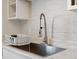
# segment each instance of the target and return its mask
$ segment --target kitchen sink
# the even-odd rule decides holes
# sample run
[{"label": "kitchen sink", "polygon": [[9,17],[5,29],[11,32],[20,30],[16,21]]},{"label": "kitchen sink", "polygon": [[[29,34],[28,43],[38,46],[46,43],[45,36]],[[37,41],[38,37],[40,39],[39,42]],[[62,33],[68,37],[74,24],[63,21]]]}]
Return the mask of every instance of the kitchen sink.
[{"label": "kitchen sink", "polygon": [[11,46],[25,51],[29,51],[30,52],[38,55],[44,57],[52,55],[63,51],[67,49],[63,48],[62,48],[49,45],[43,44],[29,43],[31,44],[19,46],[9,45]]}]

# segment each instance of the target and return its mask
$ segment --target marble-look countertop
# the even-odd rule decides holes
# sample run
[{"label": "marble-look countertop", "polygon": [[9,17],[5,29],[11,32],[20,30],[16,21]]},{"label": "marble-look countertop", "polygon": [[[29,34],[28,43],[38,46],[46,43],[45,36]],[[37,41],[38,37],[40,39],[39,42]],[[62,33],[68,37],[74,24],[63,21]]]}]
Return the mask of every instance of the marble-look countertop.
[{"label": "marble-look countertop", "polygon": [[53,42],[54,46],[55,46],[67,49],[61,52],[57,53],[56,54],[45,57],[42,57],[38,55],[31,53],[30,53],[26,51],[21,50],[7,45],[8,44],[3,43],[3,48],[8,49],[10,51],[12,51],[25,56],[28,56],[34,59],[77,59],[77,55],[76,46],[76,40],[56,40],[55,42],[54,40],[54,44]]}]

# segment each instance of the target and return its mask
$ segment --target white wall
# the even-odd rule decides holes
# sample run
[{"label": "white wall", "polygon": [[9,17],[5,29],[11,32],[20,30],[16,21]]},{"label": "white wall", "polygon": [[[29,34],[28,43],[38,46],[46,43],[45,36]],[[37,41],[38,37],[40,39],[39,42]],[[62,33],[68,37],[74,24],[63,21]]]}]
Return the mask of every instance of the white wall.
[{"label": "white wall", "polygon": [[[76,20],[77,22],[76,17],[76,11],[68,11],[67,8],[67,1],[65,0],[33,0],[32,3],[32,20],[28,21],[27,23],[23,23],[24,25],[23,32],[28,34],[32,34],[33,35],[38,36],[39,30],[40,15],[42,12],[46,15],[47,27],[48,35],[50,38],[53,34],[55,36],[53,37],[57,40],[63,40],[64,39],[69,40],[73,39],[71,40],[76,40]],[[54,33],[52,33],[52,25],[53,21],[52,23],[53,19],[54,19],[54,31],[53,29]]]},{"label": "white wall", "polygon": [[[40,15],[42,12],[46,15],[47,27],[48,35],[50,38],[53,34],[55,36],[53,37],[57,40],[61,39],[64,40],[62,39],[70,40],[71,39],[76,40],[76,20],[77,22],[76,17],[76,11],[67,11],[67,4],[66,6],[67,3],[66,2],[68,1],[64,0],[33,0],[32,3],[32,20],[19,22],[18,21],[14,22],[12,22],[8,21],[7,16],[7,6],[6,2],[8,1],[4,0],[3,1],[3,34],[7,33],[5,34],[20,33],[29,34],[34,36],[38,36],[39,30]],[[52,33],[52,24],[53,18],[55,20],[54,23],[54,33]]]}]

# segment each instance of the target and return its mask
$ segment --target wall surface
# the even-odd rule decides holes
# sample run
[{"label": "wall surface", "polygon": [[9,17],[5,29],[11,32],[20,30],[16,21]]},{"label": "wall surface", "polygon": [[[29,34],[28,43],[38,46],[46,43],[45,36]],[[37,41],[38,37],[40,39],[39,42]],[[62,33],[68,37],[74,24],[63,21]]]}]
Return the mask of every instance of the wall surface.
[{"label": "wall surface", "polygon": [[[39,36],[39,30],[40,18],[40,14],[43,13],[44,13],[46,17],[47,27],[47,32],[49,37],[52,37],[53,36],[55,40],[65,40],[63,39],[68,40],[76,40],[76,26],[77,26],[76,24],[77,22],[76,17],[77,19],[76,15],[76,11],[68,11],[67,8],[67,1],[65,0],[33,0],[32,3],[32,19],[28,21],[21,21],[23,22],[13,21],[15,22],[8,21],[7,10],[8,10],[7,7],[7,2],[6,4],[7,0],[3,0],[3,34],[6,34],[19,33],[27,34],[35,36]],[[54,19],[54,23],[53,21]],[[53,27],[53,31],[52,29]],[[44,31],[43,32],[44,34]]]},{"label": "wall surface", "polygon": [[[39,34],[39,30],[40,18],[40,14],[43,13],[45,14],[47,23],[47,32],[49,37],[52,37],[53,36],[55,40],[65,40],[63,39],[68,40],[76,40],[76,28],[77,30],[76,25],[77,27],[76,23],[77,23],[76,17],[77,19],[76,15],[76,11],[68,11],[67,8],[67,0],[33,0],[32,3],[32,20],[28,21],[26,22],[28,23],[22,23],[24,24],[23,33],[28,34],[30,34],[34,36],[38,36]],[[53,21],[54,19],[54,23]],[[53,27],[53,31],[52,29]]]}]

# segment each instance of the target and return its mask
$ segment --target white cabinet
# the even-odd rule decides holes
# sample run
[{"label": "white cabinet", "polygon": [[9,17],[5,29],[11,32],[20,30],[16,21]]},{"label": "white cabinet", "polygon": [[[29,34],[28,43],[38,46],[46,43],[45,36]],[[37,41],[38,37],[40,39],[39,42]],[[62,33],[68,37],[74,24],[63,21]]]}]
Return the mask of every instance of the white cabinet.
[{"label": "white cabinet", "polygon": [[31,1],[27,0],[8,0],[8,19],[11,20],[29,20],[31,15],[30,14],[31,11],[28,9],[32,8],[30,6]]},{"label": "white cabinet", "polygon": [[77,8],[77,0],[67,0],[67,9],[70,10],[76,10]]}]

